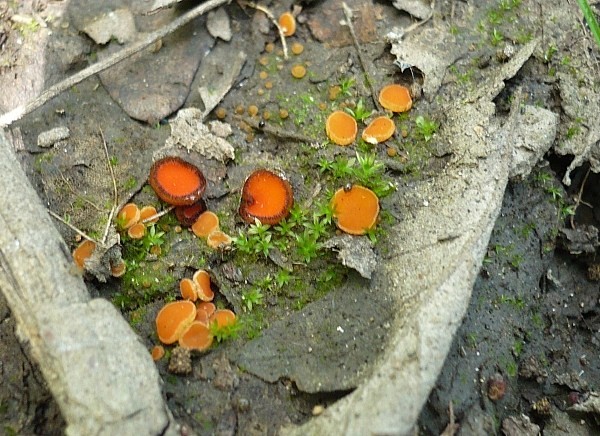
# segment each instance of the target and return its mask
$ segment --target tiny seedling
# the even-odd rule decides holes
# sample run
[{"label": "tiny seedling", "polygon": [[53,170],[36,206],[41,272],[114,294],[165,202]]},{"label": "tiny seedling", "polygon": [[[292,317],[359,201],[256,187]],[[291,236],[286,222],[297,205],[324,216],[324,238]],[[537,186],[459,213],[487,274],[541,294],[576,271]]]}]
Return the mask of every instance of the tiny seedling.
[{"label": "tiny seedling", "polygon": [[425,142],[429,142],[433,137],[433,135],[438,131],[439,125],[434,121],[428,118],[427,118],[420,115],[416,117],[415,122],[417,128],[417,132],[418,136],[422,138]]},{"label": "tiny seedling", "polygon": [[501,32],[494,28],[492,32],[491,39],[490,41],[493,46],[496,46],[501,43],[504,39],[504,37]]},{"label": "tiny seedling", "polygon": [[341,89],[341,95],[352,96],[351,89],[355,84],[355,79],[351,77],[347,78],[344,78],[339,84],[339,85]]},{"label": "tiny seedling", "polygon": [[296,236],[297,246],[297,253],[302,260],[306,263],[308,263],[315,258],[316,258],[321,247],[321,244],[318,242],[316,237],[307,230],[306,230],[301,234]]},{"label": "tiny seedling", "polygon": [[217,322],[212,322],[209,327],[212,335],[217,342],[220,343],[226,340],[232,339],[236,339],[238,337],[241,326],[237,320],[232,324],[223,326],[219,326]]},{"label": "tiny seedling", "polygon": [[362,99],[359,100],[354,109],[348,108],[345,109],[352,117],[356,119],[356,121],[362,122],[370,116],[374,111],[369,110],[365,107]]},{"label": "tiny seedling", "polygon": [[251,312],[255,306],[263,304],[263,295],[261,289],[257,287],[255,287],[243,293],[242,294],[242,302],[245,310]]}]

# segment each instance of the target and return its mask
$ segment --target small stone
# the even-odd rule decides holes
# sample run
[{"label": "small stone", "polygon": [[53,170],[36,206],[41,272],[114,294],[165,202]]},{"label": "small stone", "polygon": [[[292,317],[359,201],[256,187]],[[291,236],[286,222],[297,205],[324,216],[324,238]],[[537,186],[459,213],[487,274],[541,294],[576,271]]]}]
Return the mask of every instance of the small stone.
[{"label": "small stone", "polygon": [[179,375],[186,375],[192,373],[191,357],[190,350],[178,346],[172,350],[168,368],[168,372]]},{"label": "small stone", "polygon": [[312,410],[312,415],[314,416],[318,416],[322,414],[324,412],[325,408],[323,405],[315,405]]},{"label": "small stone", "polygon": [[504,397],[506,389],[506,383],[502,375],[498,373],[494,373],[489,379],[487,385],[487,395],[492,401],[496,401],[500,400]]},{"label": "small stone", "polygon": [[37,141],[37,145],[43,148],[47,148],[52,146],[58,142],[67,139],[70,135],[70,131],[68,127],[57,127],[53,129],[43,132],[38,135]]}]

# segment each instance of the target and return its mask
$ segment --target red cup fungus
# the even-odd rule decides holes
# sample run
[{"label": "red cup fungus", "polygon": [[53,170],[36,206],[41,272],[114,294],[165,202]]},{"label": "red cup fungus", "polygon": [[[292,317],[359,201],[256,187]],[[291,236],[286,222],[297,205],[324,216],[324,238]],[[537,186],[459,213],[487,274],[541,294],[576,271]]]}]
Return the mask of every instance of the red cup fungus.
[{"label": "red cup fungus", "polygon": [[240,215],[245,222],[252,224],[257,219],[264,224],[273,225],[277,224],[287,216],[293,204],[293,194],[291,186],[287,180],[281,176],[271,171],[264,169],[259,169],[251,174],[246,180],[243,187],[239,210]]},{"label": "red cup fungus", "polygon": [[184,227],[191,227],[201,214],[207,210],[206,204],[202,198],[199,201],[191,205],[187,206],[179,206],[175,207],[175,214],[180,224]]},{"label": "red cup fungus", "polygon": [[367,188],[359,185],[353,185],[350,189],[340,188],[333,196],[331,202],[335,224],[340,230],[353,235],[363,235],[375,226],[379,211],[379,202],[378,198],[374,192]]},{"label": "red cup fungus", "polygon": [[358,131],[356,120],[350,115],[343,111],[337,110],[330,114],[326,121],[326,132],[329,139],[337,145],[346,146],[354,142]]},{"label": "red cup fungus", "polygon": [[178,157],[165,157],[155,162],[151,168],[149,178],[149,182],[158,197],[166,203],[177,206],[182,206],[191,205],[200,200],[206,188],[206,180],[202,172],[194,165]]}]

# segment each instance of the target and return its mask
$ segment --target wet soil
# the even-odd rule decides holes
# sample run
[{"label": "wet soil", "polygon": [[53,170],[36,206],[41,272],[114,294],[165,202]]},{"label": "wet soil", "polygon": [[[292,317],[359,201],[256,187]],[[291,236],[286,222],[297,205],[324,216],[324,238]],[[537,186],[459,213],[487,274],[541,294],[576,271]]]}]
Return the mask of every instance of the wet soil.
[{"label": "wet soil", "polygon": [[[196,89],[228,67],[218,60],[229,61],[243,50],[247,60],[220,105],[234,132],[228,139],[237,151],[233,162],[219,162],[182,149],[163,146],[170,133],[167,119],[136,121],[113,100],[98,76],[82,82],[17,123],[24,145],[17,155],[47,206],[93,237],[101,235],[112,202],[110,177],[102,145],[106,141],[121,199],[163,207],[144,181],[152,160],[159,155],[178,153],[206,170],[209,185],[206,196],[208,207],[220,215],[222,228],[235,237],[248,227],[237,218],[240,185],[252,169],[265,166],[286,172],[295,190],[297,201],[314,214],[331,191],[352,180],[325,175],[318,161],[354,158],[356,150],[324,145],[324,118],[341,103],[355,109],[358,101],[374,107],[358,59],[345,28],[331,25],[329,14],[339,10],[338,1],[311,2],[301,14],[298,32],[289,42],[302,42],[305,51],[284,63],[276,33],[262,15],[232,5],[227,9],[234,23],[233,41],[208,43],[219,55],[211,71],[202,60],[184,106],[203,107]],[[178,421],[197,434],[272,434],[287,423],[299,424],[354,389],[383,349],[393,315],[388,295],[371,292],[365,297],[368,280],[343,265],[332,251],[323,250],[308,261],[292,249],[297,242],[275,234],[282,246],[265,257],[262,253],[214,252],[185,229],[180,233],[171,213],[159,221],[156,230],[164,233],[160,256],[141,256],[125,237],[123,256],[130,264],[129,275],[103,283],[86,275],[91,294],[113,300],[149,349],[157,343],[153,320],[160,307],[177,293],[178,280],[201,268],[210,269],[217,291],[217,305],[235,310],[243,324],[238,337],[221,342],[206,354],[192,356],[192,373],[179,376],[168,372],[168,355],[156,363],[164,381],[165,399]],[[464,434],[493,434],[499,432],[506,418],[525,414],[547,434],[599,432],[597,416],[567,410],[597,388],[600,372],[597,356],[600,324],[597,277],[593,276],[596,244],[581,236],[593,248],[584,256],[566,229],[598,224],[592,208],[580,204],[572,225],[567,213],[582,185],[586,204],[598,205],[594,174],[584,182],[586,166],[574,174],[569,192],[560,182],[570,161],[549,153],[527,179],[510,183],[467,314],[418,423],[419,434],[441,434],[452,419]],[[450,25],[464,54],[451,67],[439,94],[468,94],[489,64],[500,63],[508,50],[535,36],[544,36],[540,49],[496,101],[500,116],[508,108],[511,94],[520,87],[530,102],[562,114],[561,132],[564,136],[572,125],[561,109],[558,85],[551,69],[576,75],[569,63],[576,60],[568,47],[582,39],[578,32],[563,29],[578,9],[558,2],[515,1],[515,10],[502,12],[502,2],[450,2],[439,3],[430,25]],[[0,421],[6,434],[61,434],[65,424],[41,377],[14,335],[10,312],[2,303]],[[374,252],[386,253],[385,231],[406,214],[395,205],[411,180],[434,177],[444,158],[436,156],[436,139],[425,141],[414,121],[420,115],[441,122],[445,115],[437,112],[435,99],[422,98],[409,115],[397,118],[408,139],[397,137],[373,152],[387,168],[382,180],[394,182],[399,189],[381,200],[384,213]],[[392,25],[406,27],[413,21],[386,2],[349,2],[359,13],[359,39],[369,60],[371,79],[379,85],[400,77],[383,37]],[[51,84],[101,57],[102,49],[76,28],[82,2],[77,2],[52,26],[45,82]],[[11,74],[11,61],[18,51],[17,38],[32,37],[26,30],[9,25],[9,12],[4,13],[3,74]],[[36,146],[39,133],[64,124],[71,130],[70,138],[47,149]],[[489,381],[495,377],[506,385],[502,398],[490,400]],[[304,79],[293,79],[288,68],[301,63],[309,70]],[[59,227],[69,245],[76,246],[76,235],[65,226]],[[263,297],[254,307],[247,305],[250,292],[259,290]],[[330,98],[333,86],[348,84],[347,94]],[[187,37],[179,33],[165,43],[165,50]],[[127,2],[110,2],[110,6],[134,7]],[[290,3],[282,2],[272,8],[282,12]],[[257,116],[247,113],[250,105],[258,106]],[[331,226],[324,240],[335,233]]]}]

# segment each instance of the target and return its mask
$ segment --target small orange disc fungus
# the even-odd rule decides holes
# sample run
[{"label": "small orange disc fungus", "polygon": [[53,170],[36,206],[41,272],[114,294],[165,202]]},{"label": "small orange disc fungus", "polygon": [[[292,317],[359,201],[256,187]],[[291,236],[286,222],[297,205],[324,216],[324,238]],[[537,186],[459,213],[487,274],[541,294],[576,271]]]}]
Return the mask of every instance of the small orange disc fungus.
[{"label": "small orange disc fungus", "polygon": [[180,224],[185,227],[189,227],[193,225],[200,215],[207,210],[206,204],[203,199],[191,205],[187,206],[179,206],[175,208],[175,214]]},{"label": "small orange disc fungus", "polygon": [[376,144],[383,142],[387,140],[394,134],[395,130],[395,125],[393,120],[385,116],[381,116],[372,120],[370,124],[366,127],[362,134],[362,139],[366,142],[372,144]]},{"label": "small orange disc fungus", "polygon": [[193,302],[197,301],[198,295],[198,285],[191,279],[187,278],[183,278],[180,282],[179,286],[181,295],[185,300],[189,300]]},{"label": "small orange disc fungus", "polygon": [[374,192],[367,188],[359,185],[353,185],[350,189],[342,188],[335,192],[331,200],[331,204],[336,225],[339,229],[347,233],[355,235],[362,235],[375,226],[379,211],[379,202],[378,198]]},{"label": "small orange disc fungus", "polygon": [[148,221],[148,223],[155,223],[157,222],[159,218],[154,216],[157,215],[157,211],[155,207],[151,206],[147,205],[149,206],[145,206],[140,209],[140,221],[143,222],[147,219],[153,217],[155,217]]},{"label": "small orange disc fungus", "polygon": [[152,360],[156,361],[160,360],[165,354],[165,350],[163,346],[161,345],[156,345],[152,348],[151,352]]},{"label": "small orange disc fungus", "polygon": [[293,194],[291,186],[287,180],[281,176],[275,173],[265,169],[259,169],[251,174],[246,180],[243,187],[239,210],[240,215],[245,222],[250,223],[254,223],[256,218],[264,224],[273,225],[277,224],[287,216],[293,204]]},{"label": "small orange disc fungus", "polygon": [[397,84],[390,84],[382,88],[379,94],[379,101],[382,107],[393,112],[404,112],[410,110],[412,106],[412,100],[409,89],[407,87]]},{"label": "small orange disc fungus", "polygon": [[219,218],[214,212],[210,211],[206,211],[201,213],[193,224],[191,228],[194,234],[199,237],[203,238],[207,238],[208,235],[219,228]]},{"label": "small orange disc fungus", "polygon": [[118,262],[114,263],[112,262],[110,263],[111,275],[116,278],[121,277],[125,274],[126,270],[126,264],[122,259]]},{"label": "small orange disc fungus", "polygon": [[85,261],[91,256],[96,247],[96,243],[92,241],[85,239],[75,248],[72,254],[75,263],[80,270],[84,270]]},{"label": "small orange disc fungus", "polygon": [[342,146],[346,146],[354,142],[358,131],[356,120],[346,112],[338,110],[329,115],[326,121],[326,133],[330,140],[334,143]]},{"label": "small orange disc fungus", "polygon": [[179,339],[179,345],[184,348],[191,349],[189,350],[203,351],[207,350],[212,344],[213,340],[213,336],[208,325],[199,321],[194,321],[181,336]]},{"label": "small orange disc fungus", "polygon": [[128,236],[132,239],[140,239],[144,237],[146,230],[146,229],[145,225],[140,222],[138,222],[129,228],[127,232]]},{"label": "small orange disc fungus", "polygon": [[159,340],[165,344],[170,344],[175,343],[196,317],[196,307],[194,303],[187,300],[182,301],[176,301],[168,303],[158,312],[156,319],[156,327]]},{"label": "small orange disc fungus", "polygon": [[284,12],[279,18],[278,23],[282,30],[283,34],[287,37],[291,36],[295,33],[296,29],[296,20],[293,14],[289,12]]},{"label": "small orange disc fungus", "polygon": [[210,302],[202,301],[198,303],[197,304],[197,313],[200,312],[204,312],[208,315],[206,316],[209,317],[216,311],[216,307],[214,303]]},{"label": "small orange disc fungus", "polygon": [[152,187],[159,198],[169,204],[177,206],[191,205],[200,200],[206,188],[206,181],[202,172],[194,165],[178,157],[165,157],[155,162],[150,171],[149,182]]},{"label": "small orange disc fungus", "polygon": [[210,316],[205,311],[201,310],[197,310],[196,314],[195,321],[201,322],[206,325],[208,326],[209,324],[209,320]]},{"label": "small orange disc fungus", "polygon": [[293,66],[292,65],[291,72],[292,76],[297,79],[302,79],[306,74],[306,69],[303,65],[297,64]]},{"label": "small orange disc fungus", "polygon": [[209,233],[207,237],[207,245],[214,249],[225,249],[231,246],[233,239],[228,235],[222,231],[217,229]]},{"label": "small orange disc fungus", "polygon": [[210,319],[210,323],[216,323],[219,328],[233,325],[236,321],[236,317],[234,312],[228,309],[218,309],[211,315]]},{"label": "small orange disc fungus", "polygon": [[139,221],[141,216],[141,211],[135,203],[127,203],[121,210],[117,215],[117,219],[121,225],[122,229],[128,229]]},{"label": "small orange disc fungus", "polygon": [[214,292],[211,287],[211,281],[210,276],[208,272],[204,270],[197,270],[193,276],[193,280],[197,286],[197,295],[200,300],[209,302],[214,299]]}]

